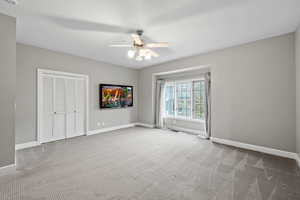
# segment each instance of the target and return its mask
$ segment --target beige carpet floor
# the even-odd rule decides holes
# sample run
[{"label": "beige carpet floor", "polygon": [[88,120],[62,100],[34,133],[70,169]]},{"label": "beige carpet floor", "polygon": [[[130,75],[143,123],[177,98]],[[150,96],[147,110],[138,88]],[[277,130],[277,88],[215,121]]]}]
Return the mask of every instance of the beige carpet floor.
[{"label": "beige carpet floor", "polygon": [[195,136],[168,131],[136,127],[92,136],[75,138],[51,143],[29,149],[17,151],[17,172],[0,177],[0,200],[6,200],[293,200],[300,199],[300,173],[295,161],[250,151],[214,144],[207,140],[200,139]]}]

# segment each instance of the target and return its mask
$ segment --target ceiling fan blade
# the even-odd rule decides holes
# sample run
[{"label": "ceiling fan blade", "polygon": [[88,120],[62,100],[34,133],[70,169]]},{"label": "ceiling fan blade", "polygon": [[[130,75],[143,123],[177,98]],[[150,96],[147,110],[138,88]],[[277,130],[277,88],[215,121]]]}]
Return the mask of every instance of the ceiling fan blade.
[{"label": "ceiling fan blade", "polygon": [[132,37],[135,43],[135,44],[139,45],[143,45],[144,44],[142,40],[139,35],[135,34],[131,34]]},{"label": "ceiling fan blade", "polygon": [[147,50],[151,55],[151,56],[155,57],[159,57],[159,54],[158,54],[152,50],[151,49],[147,49]]},{"label": "ceiling fan blade", "polygon": [[170,46],[169,45],[169,43],[167,42],[159,42],[155,43],[150,43],[146,44],[146,47],[151,48],[162,48]]},{"label": "ceiling fan blade", "polygon": [[110,44],[109,47],[134,47],[130,44]]}]

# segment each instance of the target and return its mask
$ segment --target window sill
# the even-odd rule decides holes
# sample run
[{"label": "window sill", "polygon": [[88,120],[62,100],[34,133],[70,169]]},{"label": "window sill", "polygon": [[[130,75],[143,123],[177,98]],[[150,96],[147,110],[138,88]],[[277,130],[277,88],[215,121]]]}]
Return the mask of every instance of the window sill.
[{"label": "window sill", "polygon": [[181,117],[177,117],[167,116],[163,118],[168,119],[170,119],[183,121],[194,122],[201,123],[205,123],[205,120],[197,119],[190,119]]}]

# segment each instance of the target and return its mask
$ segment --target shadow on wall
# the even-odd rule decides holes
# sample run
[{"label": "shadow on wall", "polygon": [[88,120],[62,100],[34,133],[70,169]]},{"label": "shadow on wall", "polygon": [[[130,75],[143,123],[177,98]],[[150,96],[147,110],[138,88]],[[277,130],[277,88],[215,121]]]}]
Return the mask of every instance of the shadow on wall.
[{"label": "shadow on wall", "polygon": [[[223,0],[221,1],[217,0],[203,1],[201,0],[195,1],[188,0],[184,2],[184,5],[175,8],[169,11],[157,16],[152,19],[148,20],[147,24],[150,25],[162,25],[177,22],[180,20],[182,20],[196,15],[203,14],[210,12],[213,12],[217,10],[223,9],[226,7],[243,3],[248,3],[246,2],[250,0],[242,0],[244,1],[236,0]],[[173,4],[173,0],[172,3],[170,4]]]}]

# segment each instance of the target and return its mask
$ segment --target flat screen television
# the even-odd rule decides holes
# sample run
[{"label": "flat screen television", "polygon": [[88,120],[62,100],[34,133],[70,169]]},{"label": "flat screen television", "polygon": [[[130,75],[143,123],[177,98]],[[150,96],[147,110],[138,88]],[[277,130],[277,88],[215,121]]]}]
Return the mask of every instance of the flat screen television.
[{"label": "flat screen television", "polygon": [[100,96],[99,94],[100,100],[100,108],[121,108],[132,107],[133,105],[133,86],[120,85],[104,84],[100,84],[99,88]]}]

